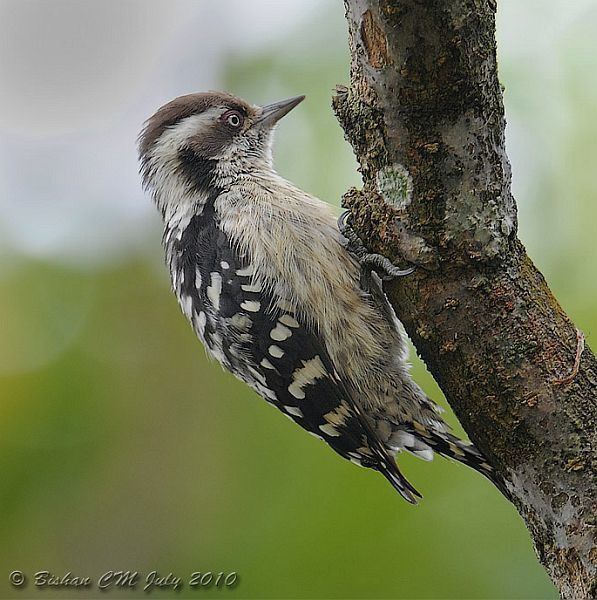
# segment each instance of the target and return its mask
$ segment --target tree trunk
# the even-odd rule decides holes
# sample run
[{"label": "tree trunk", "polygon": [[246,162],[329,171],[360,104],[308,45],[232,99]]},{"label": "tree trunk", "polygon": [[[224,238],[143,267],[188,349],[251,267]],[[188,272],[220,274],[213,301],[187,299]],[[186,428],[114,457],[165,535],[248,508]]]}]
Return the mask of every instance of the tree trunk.
[{"label": "tree trunk", "polygon": [[332,104],[360,163],[364,186],[362,191],[350,190],[343,199],[351,214],[349,222],[370,250],[386,255],[398,264],[412,263],[418,266],[415,274],[386,285],[389,298],[417,349],[473,441],[506,480],[513,501],[528,526],[540,559],[564,598],[591,598],[597,595],[596,493],[596,432],[597,361],[552,294],[517,237],[516,206],[510,190],[510,167],[505,151],[502,94],[497,74],[495,35],[495,2],[488,0],[345,0],[352,58],[350,89],[339,87]]}]

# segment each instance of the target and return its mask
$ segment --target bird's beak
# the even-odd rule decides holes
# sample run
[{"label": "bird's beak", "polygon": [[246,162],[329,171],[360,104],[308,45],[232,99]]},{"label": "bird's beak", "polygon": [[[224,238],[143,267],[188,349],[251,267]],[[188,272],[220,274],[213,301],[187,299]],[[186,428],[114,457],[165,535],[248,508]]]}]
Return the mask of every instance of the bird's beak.
[{"label": "bird's beak", "polygon": [[262,107],[261,113],[254,124],[259,126],[272,127],[283,117],[287,114],[301,102],[305,99],[304,95],[298,96],[267,105]]}]

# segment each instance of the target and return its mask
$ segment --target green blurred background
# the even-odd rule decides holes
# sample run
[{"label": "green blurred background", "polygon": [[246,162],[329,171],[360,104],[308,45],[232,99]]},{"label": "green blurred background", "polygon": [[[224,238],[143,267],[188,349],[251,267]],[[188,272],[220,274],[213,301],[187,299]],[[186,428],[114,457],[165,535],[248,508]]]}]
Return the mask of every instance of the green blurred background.
[{"label": "green blurred background", "polygon": [[[555,590],[537,561],[521,518],[488,482],[471,471],[439,459],[430,465],[404,457],[404,470],[426,497],[415,509],[401,501],[382,477],[347,463],[256,397],[249,389],[208,360],[172,296],[161,253],[159,218],[139,187],[134,140],[143,120],[169,98],[189,91],[224,88],[259,103],[306,92],[308,99],[279,129],[276,157],[278,171],[305,189],[333,203],[359,181],[355,162],[329,107],[333,85],[348,82],[348,56],[343,7],[339,1],[62,1],[0,0],[0,597],[98,597],[97,589],[74,592],[12,588],[7,575],[16,568],[30,576],[40,570],[97,578],[107,570],[169,571],[187,580],[191,571],[239,572],[235,589],[184,589],[178,597],[290,598],[556,598]],[[520,236],[566,310],[592,343],[597,319],[595,312],[597,112],[597,11],[593,0],[501,0],[497,24],[501,78],[506,87],[507,136],[520,219]],[[413,352],[414,375],[430,395],[446,405],[439,390]],[[135,590],[112,589],[105,597],[144,597],[142,585]]]}]

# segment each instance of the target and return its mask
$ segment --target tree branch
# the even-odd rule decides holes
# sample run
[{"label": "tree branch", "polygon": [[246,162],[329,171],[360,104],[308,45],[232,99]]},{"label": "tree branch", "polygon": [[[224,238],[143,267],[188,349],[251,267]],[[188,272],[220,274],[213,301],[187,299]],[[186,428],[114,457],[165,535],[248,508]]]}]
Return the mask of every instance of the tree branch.
[{"label": "tree branch", "polygon": [[597,363],[583,337],[562,310],[516,236],[516,206],[510,190],[510,167],[505,151],[502,94],[497,75],[495,36],[495,2],[488,0],[345,0],[352,60],[350,89],[338,88],[332,104],[362,167],[363,191],[351,190],[343,197],[356,231],[372,251],[382,253],[401,265],[405,261],[419,265],[415,274],[387,285],[389,298],[415,345],[473,441],[508,482],[514,502],[530,530],[538,555],[564,598],[591,598],[597,596],[596,489],[596,433]]}]

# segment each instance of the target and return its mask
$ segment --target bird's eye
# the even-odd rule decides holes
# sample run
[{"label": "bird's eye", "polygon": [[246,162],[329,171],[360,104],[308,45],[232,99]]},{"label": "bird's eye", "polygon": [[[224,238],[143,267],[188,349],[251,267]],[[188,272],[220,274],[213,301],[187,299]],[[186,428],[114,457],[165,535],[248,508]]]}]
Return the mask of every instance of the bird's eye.
[{"label": "bird's eye", "polygon": [[243,123],[244,119],[243,115],[239,112],[235,110],[230,110],[222,115],[222,120],[232,127],[235,128],[239,128]]}]

